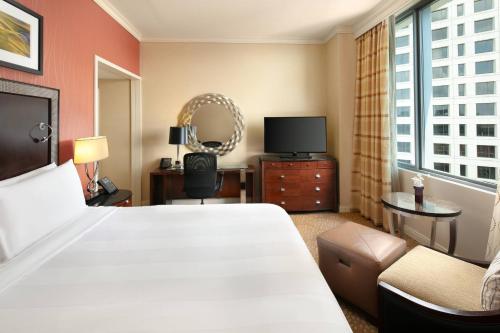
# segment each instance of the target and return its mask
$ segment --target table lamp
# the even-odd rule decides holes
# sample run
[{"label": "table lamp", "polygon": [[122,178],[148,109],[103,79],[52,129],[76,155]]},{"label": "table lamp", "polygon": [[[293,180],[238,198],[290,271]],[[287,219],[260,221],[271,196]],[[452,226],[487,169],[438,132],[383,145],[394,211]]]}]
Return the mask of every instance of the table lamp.
[{"label": "table lamp", "polygon": [[[90,192],[91,197],[97,196],[98,192],[97,175],[99,167],[99,161],[109,157],[107,137],[103,136],[97,136],[95,137],[89,137],[76,139],[74,147],[74,164],[85,164],[85,169],[86,175],[89,181],[87,185],[87,191]],[[90,176],[88,165],[90,163],[94,163],[93,177]]]},{"label": "table lamp", "polygon": [[181,169],[182,167],[181,163],[179,159],[179,151],[180,145],[188,144],[187,143],[187,129],[184,127],[170,127],[169,140],[169,144],[173,144],[177,145],[177,159],[175,163],[174,168]]}]

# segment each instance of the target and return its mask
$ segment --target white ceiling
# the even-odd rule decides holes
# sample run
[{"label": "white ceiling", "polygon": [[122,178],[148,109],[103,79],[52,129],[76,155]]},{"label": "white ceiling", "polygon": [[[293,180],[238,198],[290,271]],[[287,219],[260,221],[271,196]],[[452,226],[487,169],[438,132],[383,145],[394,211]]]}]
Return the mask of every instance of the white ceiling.
[{"label": "white ceiling", "polygon": [[324,42],[336,29],[348,27],[384,0],[94,0],[137,37],[144,41],[189,41],[254,42],[302,42],[307,43]]}]

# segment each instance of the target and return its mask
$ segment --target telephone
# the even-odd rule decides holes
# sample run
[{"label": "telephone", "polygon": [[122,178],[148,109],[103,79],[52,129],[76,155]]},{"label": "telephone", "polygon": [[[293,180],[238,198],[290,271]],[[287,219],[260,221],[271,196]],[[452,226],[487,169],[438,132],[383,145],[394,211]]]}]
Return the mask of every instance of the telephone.
[{"label": "telephone", "polygon": [[172,159],[170,158],[161,158],[160,163],[160,169],[167,169],[171,167],[172,165]]},{"label": "telephone", "polygon": [[117,191],[118,191],[118,189],[109,178],[105,177],[98,179],[98,184],[102,186],[104,190],[107,194],[111,194]]}]

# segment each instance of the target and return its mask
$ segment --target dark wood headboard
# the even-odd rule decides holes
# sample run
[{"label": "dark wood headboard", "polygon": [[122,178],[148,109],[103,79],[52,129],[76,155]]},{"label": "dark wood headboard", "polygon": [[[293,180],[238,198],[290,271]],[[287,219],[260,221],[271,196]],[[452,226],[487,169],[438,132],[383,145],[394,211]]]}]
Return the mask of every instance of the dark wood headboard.
[{"label": "dark wood headboard", "polygon": [[0,180],[10,178],[33,170],[54,162],[58,163],[59,121],[59,90],[12,81],[0,79]]}]

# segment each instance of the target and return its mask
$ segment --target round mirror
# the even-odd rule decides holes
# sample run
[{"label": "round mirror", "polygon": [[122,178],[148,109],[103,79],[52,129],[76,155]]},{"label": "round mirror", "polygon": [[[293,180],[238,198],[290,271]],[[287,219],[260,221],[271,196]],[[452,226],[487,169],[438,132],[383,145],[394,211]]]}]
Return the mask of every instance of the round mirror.
[{"label": "round mirror", "polygon": [[244,128],[243,118],[238,108],[232,100],[220,94],[205,94],[193,98],[186,106],[181,114],[180,124],[188,128],[188,147],[192,150],[198,152],[211,152],[220,155],[225,155],[234,149],[241,139]]}]

